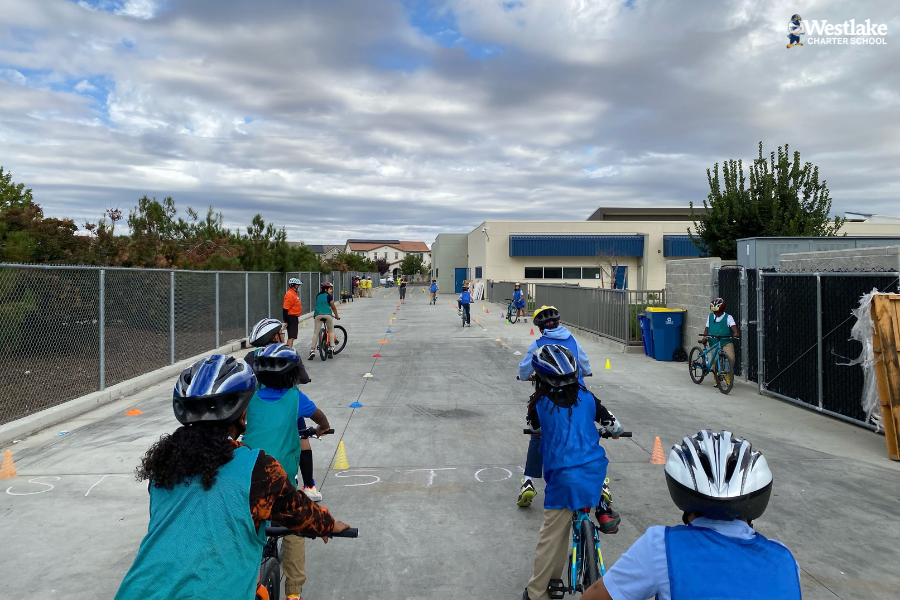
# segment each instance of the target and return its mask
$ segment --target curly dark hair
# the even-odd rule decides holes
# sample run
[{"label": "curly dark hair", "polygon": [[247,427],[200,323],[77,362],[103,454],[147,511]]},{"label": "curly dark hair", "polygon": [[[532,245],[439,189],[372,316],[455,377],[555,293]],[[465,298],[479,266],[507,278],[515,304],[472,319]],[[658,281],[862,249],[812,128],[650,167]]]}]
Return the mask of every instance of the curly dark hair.
[{"label": "curly dark hair", "polygon": [[529,412],[534,410],[538,401],[543,397],[547,397],[554,406],[552,410],[558,410],[561,408],[568,408],[570,419],[572,412],[572,407],[577,406],[579,402],[579,392],[584,388],[577,382],[560,387],[554,387],[539,377],[535,377],[534,383],[535,389],[534,393],[530,396],[527,407]]},{"label": "curly dark hair", "polygon": [[213,425],[183,425],[170,434],[165,434],[149,448],[134,472],[138,481],[149,480],[155,488],[172,490],[177,484],[187,484],[193,477],[200,476],[204,490],[208,490],[214,485],[219,469],[233,458],[235,446],[228,438],[228,425],[222,424]]},{"label": "curly dark hair", "polygon": [[281,389],[287,389],[299,383],[300,379],[300,363],[296,367],[285,373],[275,373],[259,370],[256,374],[258,382],[268,388]]}]

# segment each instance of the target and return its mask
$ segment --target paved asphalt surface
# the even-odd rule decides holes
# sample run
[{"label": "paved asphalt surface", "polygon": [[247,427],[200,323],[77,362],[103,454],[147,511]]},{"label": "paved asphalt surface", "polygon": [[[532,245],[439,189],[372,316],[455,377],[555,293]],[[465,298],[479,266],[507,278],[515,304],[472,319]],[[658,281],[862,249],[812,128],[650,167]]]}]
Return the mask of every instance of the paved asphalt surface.
[{"label": "paved asphalt surface", "polygon": [[[505,325],[500,305],[474,305],[472,328],[463,328],[447,294],[433,307],[418,287],[413,289],[405,305],[397,310],[398,294],[387,291],[340,308],[349,336],[348,348],[332,361],[307,364],[313,382],[303,389],[326,413],[338,434],[313,442],[317,477],[326,505],[336,517],[360,529],[360,538],[308,542],[306,599],[519,599],[529,577],[542,514],[542,493],[528,510],[515,505],[528,439],[521,433],[530,385],[515,381],[516,365],[533,337],[527,324]],[[601,539],[608,566],[650,525],[679,523],[680,515],[668,497],[662,467],[649,463],[654,437],[660,436],[665,448],[703,427],[727,428],[747,437],[765,454],[775,475],[775,492],[766,514],[754,524],[761,533],[786,543],[800,563],[805,599],[900,598],[900,466],[887,460],[884,437],[757,394],[755,388],[741,383],[726,397],[707,384],[693,385],[683,364],[657,363],[641,355],[616,354],[584,333],[580,336],[595,369],[590,385],[635,437],[606,442],[615,504],[623,519],[619,534]],[[4,598],[36,597],[75,600],[112,597],[134,557],[149,520],[147,488],[132,477],[140,456],[161,433],[174,430],[169,381],[12,445],[19,477],[0,481],[0,587]],[[339,439],[345,443],[351,470],[341,472],[330,469]],[[298,348],[305,349],[311,329],[304,328]],[[144,411],[141,416],[125,416],[132,407]],[[356,400],[363,408],[348,408]]]}]

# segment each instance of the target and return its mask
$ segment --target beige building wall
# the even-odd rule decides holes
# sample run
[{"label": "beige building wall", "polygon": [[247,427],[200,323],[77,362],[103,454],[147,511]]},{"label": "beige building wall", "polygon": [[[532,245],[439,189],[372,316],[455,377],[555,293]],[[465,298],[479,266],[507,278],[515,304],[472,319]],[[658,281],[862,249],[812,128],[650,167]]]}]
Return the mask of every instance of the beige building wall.
[{"label": "beige building wall", "polygon": [[[468,234],[469,244],[469,266],[474,274],[474,267],[484,266],[484,278],[499,281],[578,283],[583,286],[600,286],[600,279],[556,280],[529,280],[524,277],[525,266],[597,267],[600,260],[596,257],[509,257],[509,235],[591,235],[614,234],[634,235],[643,234],[647,236],[647,247],[644,257],[617,257],[619,266],[627,266],[628,289],[664,289],[666,279],[666,262],[684,257],[663,257],[663,236],[667,234],[682,235],[687,234],[689,223],[662,221],[557,221],[553,222],[537,221],[485,221]],[[605,287],[611,287],[608,278],[604,281]],[[481,230],[487,226],[487,233]],[[643,277],[646,269],[646,283]]]}]

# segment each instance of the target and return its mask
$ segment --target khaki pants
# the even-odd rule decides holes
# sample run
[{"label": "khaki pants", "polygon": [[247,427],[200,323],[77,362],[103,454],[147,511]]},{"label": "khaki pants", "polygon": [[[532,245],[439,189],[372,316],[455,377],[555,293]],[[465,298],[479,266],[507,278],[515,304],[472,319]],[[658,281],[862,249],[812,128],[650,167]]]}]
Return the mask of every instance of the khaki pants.
[{"label": "khaki pants", "polygon": [[285,590],[286,595],[296,594],[298,595],[302,593],[302,588],[307,579],[305,565],[305,539],[301,537],[293,535],[288,535],[283,538],[283,543],[284,551],[282,568],[286,577]]},{"label": "khaki pants", "polygon": [[316,315],[314,318],[314,323],[311,349],[315,350],[319,341],[319,335],[322,321],[325,321],[329,337],[329,341],[333,343],[334,326],[333,315]]},{"label": "khaki pants", "polygon": [[560,578],[567,563],[571,546],[571,527],[573,512],[567,509],[544,509],[544,516],[545,520],[540,530],[540,535],[535,554],[533,575],[527,586],[529,600],[549,600],[547,589],[550,580]]},{"label": "khaki pants", "polygon": [[[732,368],[732,376],[736,368],[735,365],[735,351],[733,342],[723,345],[722,350],[729,358],[731,362]],[[713,371],[717,373],[716,364],[714,361],[713,366]]]}]

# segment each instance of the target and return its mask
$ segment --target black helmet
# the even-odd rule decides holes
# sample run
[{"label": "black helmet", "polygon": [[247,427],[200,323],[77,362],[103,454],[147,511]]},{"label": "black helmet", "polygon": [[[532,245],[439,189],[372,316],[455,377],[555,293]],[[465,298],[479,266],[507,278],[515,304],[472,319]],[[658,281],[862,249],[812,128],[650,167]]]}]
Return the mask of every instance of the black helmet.
[{"label": "black helmet", "polygon": [[178,421],[184,424],[206,423],[211,424],[228,424],[237,420],[247,407],[257,388],[257,381],[252,369],[242,360],[222,355],[213,355],[208,358],[195,363],[183,371],[176,383],[173,395],[173,410]]},{"label": "black helmet", "polygon": [[773,477],[766,460],[760,452],[752,450],[751,443],[726,431],[702,430],[696,434],[684,438],[681,444],[672,447],[665,466],[666,482],[673,501],[684,513],[700,513],[708,518],[720,520],[744,519],[751,521],[764,513],[772,491]]},{"label": "black helmet", "polygon": [[533,318],[533,324],[541,329],[552,329],[559,325],[560,313],[555,307],[544,305],[535,311]]}]

